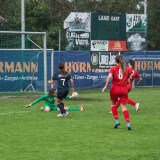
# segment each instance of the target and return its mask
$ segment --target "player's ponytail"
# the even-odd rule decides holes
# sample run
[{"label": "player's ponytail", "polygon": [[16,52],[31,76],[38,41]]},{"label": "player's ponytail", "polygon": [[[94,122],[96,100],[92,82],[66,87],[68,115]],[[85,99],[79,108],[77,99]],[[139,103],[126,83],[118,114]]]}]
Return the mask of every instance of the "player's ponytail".
[{"label": "player's ponytail", "polygon": [[69,76],[69,72],[65,71],[64,69],[64,65],[61,63],[59,63],[58,66],[58,68],[62,76]]},{"label": "player's ponytail", "polygon": [[118,63],[120,67],[122,74],[126,73],[125,72],[125,63],[122,56],[121,55],[117,55],[115,61],[116,59],[116,63]]},{"label": "player's ponytail", "polygon": [[131,59],[129,62],[133,69],[134,68],[135,70],[135,61]]}]

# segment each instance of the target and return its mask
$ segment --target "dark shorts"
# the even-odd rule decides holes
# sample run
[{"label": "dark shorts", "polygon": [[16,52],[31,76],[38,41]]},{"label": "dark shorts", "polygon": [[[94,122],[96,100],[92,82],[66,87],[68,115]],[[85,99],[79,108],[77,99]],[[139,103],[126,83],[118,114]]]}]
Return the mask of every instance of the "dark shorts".
[{"label": "dark shorts", "polygon": [[57,98],[61,100],[67,96],[69,92],[69,90],[67,89],[58,89],[57,92]]}]

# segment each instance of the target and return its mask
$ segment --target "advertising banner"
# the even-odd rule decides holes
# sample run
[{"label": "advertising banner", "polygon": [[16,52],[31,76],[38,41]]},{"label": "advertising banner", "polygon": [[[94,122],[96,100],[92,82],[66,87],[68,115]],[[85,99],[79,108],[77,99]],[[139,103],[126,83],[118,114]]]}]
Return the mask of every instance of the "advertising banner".
[{"label": "advertising banner", "polygon": [[35,91],[43,91],[44,89],[44,59],[43,52],[35,51],[0,51],[0,92],[17,92],[24,91],[31,83],[32,81],[32,85]]},{"label": "advertising banner", "polygon": [[66,19],[65,18],[64,25],[64,29],[67,29],[67,31],[77,31],[90,32],[91,16],[91,14],[89,13],[73,12],[72,11]]},{"label": "advertising banner", "polygon": [[[54,51],[54,73],[58,71],[57,66],[60,62],[64,64],[65,68],[70,74],[74,81],[75,89],[88,89],[103,88],[105,84],[109,71],[109,67],[115,65],[115,57],[117,54],[117,52],[72,52],[60,51],[62,52]],[[0,51],[0,92],[18,92],[23,91],[32,83],[35,90],[39,92],[44,90],[44,67],[43,63],[44,61],[43,57],[43,53],[39,53],[38,63],[36,66],[36,61],[38,52],[26,51],[28,52],[8,51]],[[139,52],[121,53],[124,59],[127,67],[130,59],[135,59],[135,68],[140,74],[142,78],[142,82],[141,82],[140,86],[160,86],[160,51],[143,51]],[[47,81],[51,79],[51,53],[47,51]],[[57,83],[54,81],[54,87],[57,88]],[[48,90],[52,85],[48,84]],[[99,69],[93,69],[98,67],[102,67]],[[112,86],[110,82],[109,87]],[[135,80],[135,86],[137,81]],[[35,72],[34,77],[32,76]]]},{"label": "advertising banner", "polygon": [[[135,69],[138,71],[142,78],[142,82],[141,82],[140,86],[160,86],[160,80],[159,82],[160,76],[160,51],[137,51],[139,52],[124,53],[122,54],[126,63],[127,66],[130,59],[134,59],[135,61]],[[135,79],[134,85],[136,86],[138,79]]]},{"label": "advertising banner", "polygon": [[91,68],[98,69],[109,69],[111,67],[116,65],[115,61],[115,57],[120,53],[118,52],[91,52]]},{"label": "advertising banner", "polygon": [[74,31],[76,32],[70,31],[66,31],[66,51],[83,51],[81,50],[89,51],[90,49],[90,33],[88,32],[80,32],[80,31],[78,32]]},{"label": "advertising banner", "polygon": [[[93,69],[91,68],[90,59],[90,52],[56,52],[54,55],[54,71],[55,73],[58,69],[57,68],[58,63],[62,62],[65,66],[65,70],[67,70],[70,74],[74,81],[75,87],[75,89],[86,89],[101,88],[102,84],[104,85],[107,77],[108,73],[109,70],[105,69]],[[54,87],[58,86],[57,85],[56,81],[55,83],[54,81]]]},{"label": "advertising banner", "polygon": [[147,34],[145,33],[127,33],[127,51],[141,51],[146,49],[147,47]]},{"label": "advertising banner", "polygon": [[90,13],[72,12],[71,12],[69,16],[68,16],[64,22],[64,29],[68,29],[66,31],[66,51],[89,51],[90,49],[90,28],[91,20]]},{"label": "advertising banner", "polygon": [[126,51],[126,41],[109,41],[109,51]]},{"label": "advertising banner", "polygon": [[96,40],[91,40],[91,51],[108,51],[108,41]]},{"label": "advertising banner", "polygon": [[147,22],[148,24],[147,19],[147,15],[141,14],[127,14],[126,17],[126,32],[137,32],[142,33],[140,32],[147,33]]}]

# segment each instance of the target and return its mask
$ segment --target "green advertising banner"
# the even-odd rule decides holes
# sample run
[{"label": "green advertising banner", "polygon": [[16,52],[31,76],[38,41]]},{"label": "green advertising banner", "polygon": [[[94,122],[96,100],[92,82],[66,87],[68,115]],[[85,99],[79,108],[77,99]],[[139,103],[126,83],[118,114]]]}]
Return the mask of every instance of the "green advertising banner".
[{"label": "green advertising banner", "polygon": [[69,31],[66,31],[66,51],[89,51],[90,49],[90,33],[88,32],[76,31],[78,32],[74,31],[76,32]]},{"label": "green advertising banner", "polygon": [[126,17],[126,32],[138,32],[143,33],[141,32],[146,33],[147,33],[147,15],[141,14],[127,14]]},{"label": "green advertising banner", "polygon": [[116,40],[125,41],[126,39],[126,14],[113,14],[95,13],[91,13],[91,40]]},{"label": "green advertising banner", "polygon": [[65,19],[64,24],[64,29],[66,29],[66,51],[89,51],[90,49],[90,22],[91,20],[90,15],[92,14],[88,13],[76,12],[71,12],[67,18]]}]

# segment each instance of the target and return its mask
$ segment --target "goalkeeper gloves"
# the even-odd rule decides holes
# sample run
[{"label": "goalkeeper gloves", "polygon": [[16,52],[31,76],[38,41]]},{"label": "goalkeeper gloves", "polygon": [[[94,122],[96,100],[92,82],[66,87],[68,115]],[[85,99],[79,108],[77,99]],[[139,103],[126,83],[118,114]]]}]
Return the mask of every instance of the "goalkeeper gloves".
[{"label": "goalkeeper gloves", "polygon": [[24,107],[27,108],[32,106],[32,105],[32,103],[26,106]]}]

